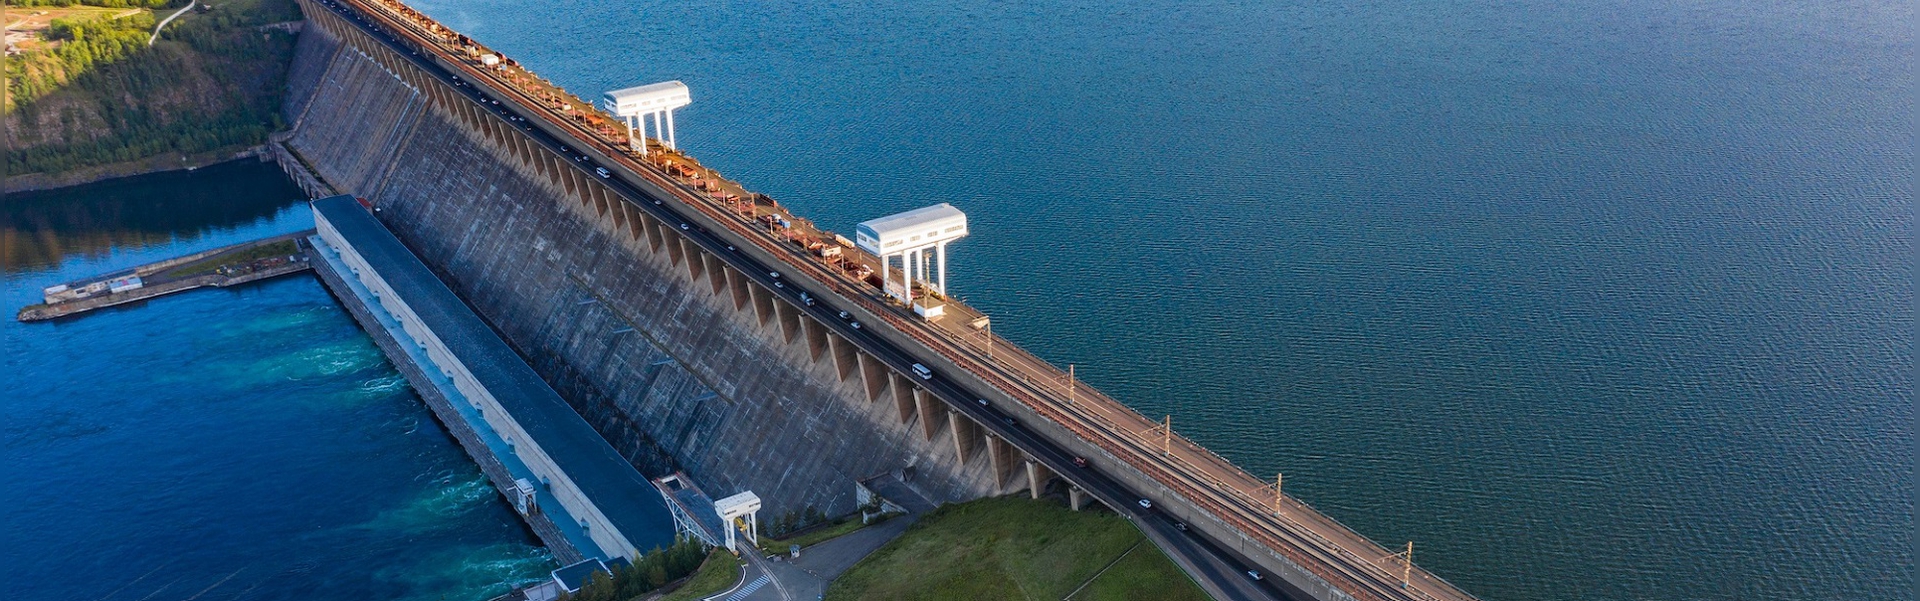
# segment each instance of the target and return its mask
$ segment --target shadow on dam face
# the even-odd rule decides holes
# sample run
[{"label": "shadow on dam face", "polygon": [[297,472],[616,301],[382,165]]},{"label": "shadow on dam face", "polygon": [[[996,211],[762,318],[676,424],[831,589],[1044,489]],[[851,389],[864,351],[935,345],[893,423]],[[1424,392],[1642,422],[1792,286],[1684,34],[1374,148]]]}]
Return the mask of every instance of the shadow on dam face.
[{"label": "shadow on dam face", "polygon": [[649,477],[683,469],[719,496],[751,488],[774,514],[811,507],[833,514],[854,510],[857,481],[880,474],[910,474],[909,485],[934,502],[961,501],[1015,489],[1023,479],[1000,477],[985,455],[956,442],[945,411],[925,412],[909,401],[912,383],[884,370],[863,370],[857,351],[700,252],[661,224],[392,53],[326,13],[308,9],[311,24],[301,36],[290,73],[285,114],[294,126],[284,145],[328,185],[378,206],[381,220],[492,327],[622,455]]}]

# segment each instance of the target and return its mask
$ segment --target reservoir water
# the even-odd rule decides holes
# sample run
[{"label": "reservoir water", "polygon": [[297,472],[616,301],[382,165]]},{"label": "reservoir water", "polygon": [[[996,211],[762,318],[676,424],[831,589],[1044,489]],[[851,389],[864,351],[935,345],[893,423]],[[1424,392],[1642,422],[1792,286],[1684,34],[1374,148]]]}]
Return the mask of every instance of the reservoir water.
[{"label": "reservoir water", "polygon": [[271,165],[245,162],[0,199],[0,298],[9,318],[0,321],[0,504],[0,584],[9,599],[128,601],[146,599],[477,600],[504,592],[507,584],[542,577],[555,566],[548,555],[362,331],[311,275],[297,275],[230,290],[201,290],[52,323],[18,324],[10,312],[39,299],[40,287],[313,225],[299,192]]},{"label": "reservoir water", "polygon": [[614,0],[416,0],[415,5],[582,95],[672,78],[690,84],[694,103],[676,114],[679,143],[707,163],[842,233],[861,220],[945,200],[971,214],[973,237],[952,249],[954,291],[993,314],[996,329],[1150,415],[1174,414],[1176,428],[1258,474],[1286,473],[1287,489],[1389,547],[1415,540],[1418,562],[1489,600],[1878,600],[1910,599],[1913,591],[1913,3],[1894,0],[1440,0],[1329,2],[1206,0],[702,3]]}]

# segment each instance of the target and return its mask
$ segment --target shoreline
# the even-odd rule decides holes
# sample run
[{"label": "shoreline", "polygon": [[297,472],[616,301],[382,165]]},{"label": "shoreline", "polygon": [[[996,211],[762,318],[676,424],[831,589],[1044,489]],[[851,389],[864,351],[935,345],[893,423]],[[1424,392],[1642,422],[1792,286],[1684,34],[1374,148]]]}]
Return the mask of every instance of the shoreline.
[{"label": "shoreline", "polygon": [[153,156],[133,161],[106,164],[76,169],[59,174],[33,173],[6,176],[0,183],[0,197],[11,194],[52,190],[136,176],[175,171],[194,170],[251,158],[262,161],[273,160],[266,147],[262,144],[243,147],[232,147],[208,152],[185,155],[174,153]]}]

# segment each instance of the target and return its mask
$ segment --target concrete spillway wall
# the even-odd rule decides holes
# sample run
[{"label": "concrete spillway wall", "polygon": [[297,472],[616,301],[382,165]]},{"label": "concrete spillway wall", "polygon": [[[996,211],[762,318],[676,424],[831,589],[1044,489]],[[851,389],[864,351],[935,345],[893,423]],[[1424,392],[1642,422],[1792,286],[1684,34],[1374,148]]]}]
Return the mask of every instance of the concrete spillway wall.
[{"label": "concrete spillway wall", "polygon": [[785,301],[732,272],[598,183],[328,11],[302,2],[309,18],[290,73],[286,112],[295,127],[285,144],[329,186],[372,202],[385,224],[487,321],[626,458],[650,476],[681,468],[718,495],[752,489],[777,513],[810,506],[832,513],[854,509],[857,480],[894,471],[930,501],[958,501],[1018,489],[1025,479],[1007,477],[1004,462],[987,460],[962,428],[943,427],[949,419],[944,409],[916,407],[910,382],[874,368],[841,340],[782,305]]}]

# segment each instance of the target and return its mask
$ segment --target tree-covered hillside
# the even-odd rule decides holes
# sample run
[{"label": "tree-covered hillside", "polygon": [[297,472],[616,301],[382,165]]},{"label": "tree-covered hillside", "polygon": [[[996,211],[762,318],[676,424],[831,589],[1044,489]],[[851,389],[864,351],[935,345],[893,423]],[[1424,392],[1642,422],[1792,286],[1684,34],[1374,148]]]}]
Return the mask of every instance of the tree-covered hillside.
[{"label": "tree-covered hillside", "polygon": [[202,3],[170,23],[151,46],[147,45],[155,24],[188,4],[183,0],[10,0],[5,17],[11,29],[28,28],[33,32],[6,61],[5,133],[8,144],[4,173],[10,177],[32,173],[55,174],[93,166],[140,160],[163,155],[189,155],[257,145],[281,125],[278,112],[294,35],[285,28],[268,26],[300,19],[292,0],[224,0],[212,5]]}]

